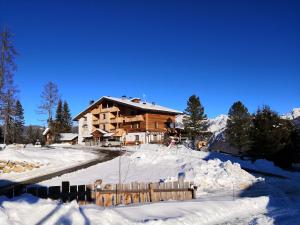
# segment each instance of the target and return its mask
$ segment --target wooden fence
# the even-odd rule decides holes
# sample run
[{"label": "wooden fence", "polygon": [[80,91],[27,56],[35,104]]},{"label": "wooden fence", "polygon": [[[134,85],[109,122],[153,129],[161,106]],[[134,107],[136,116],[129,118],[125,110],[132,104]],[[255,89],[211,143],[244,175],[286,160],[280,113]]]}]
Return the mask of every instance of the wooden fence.
[{"label": "wooden fence", "polygon": [[76,200],[80,204],[96,204],[99,206],[103,206],[108,207],[122,204],[123,205],[144,203],[151,202],[156,202],[170,200],[188,200],[196,198],[196,188],[192,182],[179,182],[148,183],[141,183],[135,182],[128,184],[112,184],[100,185],[96,183],[92,185],[70,185],[69,182],[62,182],[62,186],[52,186],[48,187],[40,186],[29,186],[27,187],[18,185],[6,190],[5,195],[9,197],[14,197],[26,193],[42,198],[48,198],[65,202]]}]

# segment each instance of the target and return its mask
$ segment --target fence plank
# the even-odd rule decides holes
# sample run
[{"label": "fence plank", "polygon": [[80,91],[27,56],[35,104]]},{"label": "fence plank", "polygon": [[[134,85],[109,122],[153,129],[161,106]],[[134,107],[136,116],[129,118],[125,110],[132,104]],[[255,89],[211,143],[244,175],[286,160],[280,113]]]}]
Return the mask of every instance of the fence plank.
[{"label": "fence plank", "polygon": [[27,187],[26,189],[26,193],[30,194],[34,196],[37,196],[37,187],[35,186],[31,186],[33,187]]},{"label": "fence plank", "polygon": [[77,195],[78,202],[79,204],[83,204],[87,203],[85,202],[86,198],[85,200],[86,195],[85,194],[86,186],[84,185],[78,185],[78,197]]},{"label": "fence plank", "polygon": [[94,185],[86,185],[86,199],[87,203],[93,203],[94,201],[93,195],[94,189]]},{"label": "fence plank", "polygon": [[78,191],[77,190],[77,185],[72,185],[70,186],[70,190],[69,199],[70,201],[77,200]]},{"label": "fence plank", "polygon": [[62,191],[61,198],[64,203],[65,202],[69,201],[69,193],[70,183],[68,181],[64,181],[62,182],[62,186],[61,193]]},{"label": "fence plank", "polygon": [[38,187],[37,191],[38,195],[39,198],[43,198],[44,199],[48,198],[48,188],[46,187]]}]

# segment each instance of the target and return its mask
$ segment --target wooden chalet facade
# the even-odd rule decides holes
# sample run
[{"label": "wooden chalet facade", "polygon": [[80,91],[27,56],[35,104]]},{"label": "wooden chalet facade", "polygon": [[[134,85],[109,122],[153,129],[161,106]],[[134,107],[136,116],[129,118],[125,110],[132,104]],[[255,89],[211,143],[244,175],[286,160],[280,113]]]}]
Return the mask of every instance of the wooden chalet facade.
[{"label": "wooden chalet facade", "polygon": [[129,99],[124,97],[118,98],[104,96],[97,101],[92,103],[89,107],[75,117],[74,120],[78,122],[79,145],[85,142],[96,144],[104,138],[112,137],[120,140],[124,142],[124,144],[135,144],[136,142],[143,143],[159,143],[163,141],[163,136],[168,128],[174,127],[176,115],[181,114],[181,112],[151,103],[143,102],[138,98],[133,98]]}]

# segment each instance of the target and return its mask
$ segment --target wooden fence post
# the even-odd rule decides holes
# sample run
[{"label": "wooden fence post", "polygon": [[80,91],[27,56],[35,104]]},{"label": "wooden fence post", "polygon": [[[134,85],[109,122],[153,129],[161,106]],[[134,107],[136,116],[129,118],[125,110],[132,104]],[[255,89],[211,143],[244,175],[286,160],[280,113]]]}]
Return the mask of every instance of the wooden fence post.
[{"label": "wooden fence post", "polygon": [[61,198],[63,202],[65,202],[69,201],[69,191],[70,183],[67,181],[63,181],[62,184],[62,196]]},{"label": "wooden fence post", "polygon": [[154,197],[153,184],[151,183],[149,183],[149,190],[150,202],[154,202],[154,198],[156,197]]}]

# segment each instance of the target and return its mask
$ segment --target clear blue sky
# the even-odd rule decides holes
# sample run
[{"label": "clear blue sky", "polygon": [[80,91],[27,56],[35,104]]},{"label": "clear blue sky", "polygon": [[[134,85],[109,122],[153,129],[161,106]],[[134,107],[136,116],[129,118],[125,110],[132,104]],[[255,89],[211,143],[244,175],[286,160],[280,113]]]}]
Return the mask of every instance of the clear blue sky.
[{"label": "clear blue sky", "polygon": [[159,104],[181,110],[185,108],[187,98],[194,93],[199,96],[209,117],[227,113],[233,101],[242,100],[252,113],[259,106],[267,104],[280,113],[288,112],[294,107],[300,107],[300,1],[257,0],[245,1],[188,1],[160,0],[138,1],[54,0],[48,1],[0,0],[0,25],[7,24],[15,35],[14,41],[20,55],[17,59],[18,69],[15,79],[20,91],[19,96],[25,109],[26,124],[41,124],[40,120],[41,116],[35,113],[40,101],[40,94],[44,84],[51,80],[58,84],[62,98],[69,102],[73,116],[85,108],[91,99],[97,99],[103,95],[118,96],[124,95],[141,97],[144,93],[148,101],[154,101]]}]

